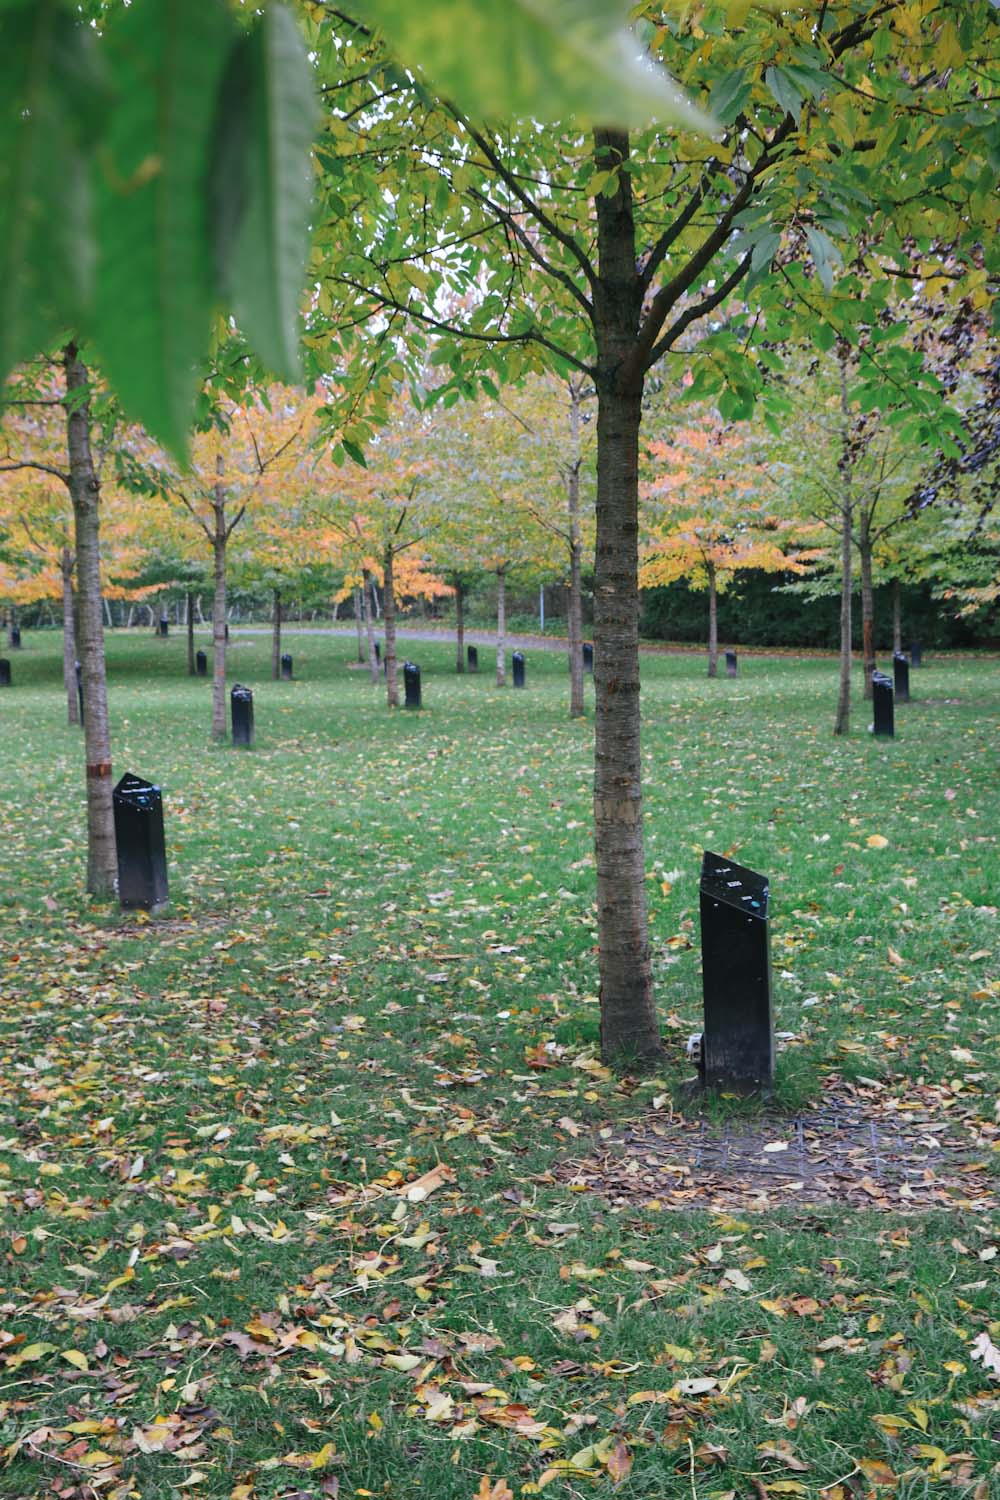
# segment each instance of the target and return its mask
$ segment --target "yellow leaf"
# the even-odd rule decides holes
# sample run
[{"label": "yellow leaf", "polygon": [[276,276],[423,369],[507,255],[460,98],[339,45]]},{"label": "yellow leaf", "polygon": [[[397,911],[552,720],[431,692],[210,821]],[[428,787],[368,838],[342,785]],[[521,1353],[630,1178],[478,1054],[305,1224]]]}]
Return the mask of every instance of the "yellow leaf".
[{"label": "yellow leaf", "polygon": [[787,1494],[799,1494],[808,1495],[810,1492],[806,1485],[801,1482],[792,1480],[768,1480],[766,1486],[768,1492]]},{"label": "yellow leaf", "polygon": [[889,840],[881,834],[871,834],[866,841],[868,847],[878,849],[884,848],[888,846]]},{"label": "yellow leaf", "polygon": [[8,1360],[6,1368],[13,1371],[26,1363],[35,1361],[54,1351],[56,1345],[46,1342],[39,1342],[26,1346]]},{"label": "yellow leaf", "polygon": [[942,1449],[933,1445],[925,1444],[918,1444],[913,1450],[916,1456],[931,1460],[930,1475],[935,1478],[940,1477],[950,1465],[952,1460]]},{"label": "yellow leaf", "polygon": [[87,1357],[83,1352],[75,1349],[61,1351],[61,1357],[79,1370],[86,1371],[90,1368]]},{"label": "yellow leaf", "polygon": [[688,1363],[694,1360],[695,1356],[692,1350],[684,1346],[680,1346],[670,1343],[665,1343],[663,1347],[668,1356],[675,1362],[684,1363]]},{"label": "yellow leaf", "polygon": [[764,1310],[779,1318],[783,1318],[787,1316],[786,1310],[780,1302],[772,1299],[759,1299],[759,1305]]},{"label": "yellow leaf", "polygon": [[628,1399],[627,1403],[629,1407],[641,1404],[664,1404],[669,1402],[670,1396],[666,1391],[644,1390],[633,1393]]}]

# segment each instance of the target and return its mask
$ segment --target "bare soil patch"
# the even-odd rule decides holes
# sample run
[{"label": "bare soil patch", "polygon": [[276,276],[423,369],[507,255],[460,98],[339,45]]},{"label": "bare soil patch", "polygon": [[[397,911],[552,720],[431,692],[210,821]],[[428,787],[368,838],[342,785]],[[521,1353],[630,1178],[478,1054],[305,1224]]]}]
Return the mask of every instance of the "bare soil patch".
[{"label": "bare soil patch", "polygon": [[989,1211],[998,1207],[988,1160],[995,1133],[988,1124],[942,1110],[931,1092],[915,1088],[903,1097],[839,1085],[813,1110],[794,1116],[772,1112],[720,1122],[659,1109],[597,1141],[588,1157],[563,1162],[553,1171],[557,1180],[577,1188],[587,1187],[614,1202],[652,1204],[675,1209],[701,1207],[749,1210],[836,1204],[911,1213],[943,1208]]}]

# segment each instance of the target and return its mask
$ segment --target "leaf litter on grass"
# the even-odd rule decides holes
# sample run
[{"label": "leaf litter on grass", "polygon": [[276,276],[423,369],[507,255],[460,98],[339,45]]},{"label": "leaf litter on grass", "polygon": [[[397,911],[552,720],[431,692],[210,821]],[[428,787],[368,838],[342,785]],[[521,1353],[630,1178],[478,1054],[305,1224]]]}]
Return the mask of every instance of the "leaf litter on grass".
[{"label": "leaf litter on grass", "polygon": [[[669,1054],[662,1080],[615,1079],[597,1058],[586,732],[565,721],[560,660],[539,664],[528,703],[445,677],[449,648],[426,648],[423,722],[392,719],[346,668],[346,647],[316,645],[288,728],[259,691],[263,751],[251,758],[206,751],[204,697],[182,677],[153,697],[115,681],[115,660],[145,661],[146,643],[111,640],[112,694],[128,760],[155,742],[165,784],[174,903],[166,918],[142,923],[92,910],[78,897],[78,840],[66,834],[61,799],[77,798],[78,745],[58,723],[58,658],[0,763],[0,778],[38,763],[37,782],[7,799],[19,883],[3,892],[0,1183],[5,1229],[0,1297],[0,1495],[86,1500],[175,1495],[242,1500],[429,1491],[447,1498],[597,1492],[723,1496],[988,1495],[996,1483],[996,1214],[996,820],[977,707],[964,734],[932,718],[890,748],[831,744],[819,722],[830,675],[822,665],[780,664],[722,716],[694,661],[658,660],[646,675],[651,927]],[[868,1176],[886,1195],[770,1202],[766,1212],[687,1179],[681,1216],[667,1200],[561,1178],[596,1143],[609,1157],[630,1131],[649,1153],[680,1150],[665,1105],[685,1075],[681,1040],[699,1021],[695,879],[701,846],[750,847],[777,889],[773,937],[784,1112],[752,1122],[772,1187],[809,1152],[789,1128],[828,1092],[876,1123],[879,1142],[918,1140],[901,1174],[936,1172],[916,1214],[852,1139],[851,1182]],[[955,800],[929,775],[934,745]]]}]

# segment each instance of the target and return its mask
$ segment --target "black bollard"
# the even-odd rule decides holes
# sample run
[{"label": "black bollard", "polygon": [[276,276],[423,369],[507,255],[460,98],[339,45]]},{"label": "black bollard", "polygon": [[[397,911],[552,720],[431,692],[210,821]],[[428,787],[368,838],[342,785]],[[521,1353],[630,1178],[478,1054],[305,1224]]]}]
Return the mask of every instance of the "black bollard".
[{"label": "black bollard", "polygon": [[282,680],[292,680],[293,674],[293,659],[290,653],[283,653],[280,660],[281,676]]},{"label": "black bollard", "polygon": [[10,628],[10,645],[12,649],[20,649],[22,644],[21,639],[21,631],[19,625],[13,624]]},{"label": "black bollard", "polygon": [[403,674],[405,694],[404,706],[408,709],[420,709],[422,705],[421,696],[421,679],[419,666],[406,660],[403,665]]},{"label": "black bollard", "polygon": [[467,650],[467,658],[468,672],[474,673],[478,672],[478,648],[474,645],[468,645]]},{"label": "black bollard", "polygon": [[594,649],[592,643],[584,642],[582,646],[582,659],[583,669],[585,673],[593,673],[594,655]]},{"label": "black bollard", "polygon": [[80,723],[82,728],[84,722],[84,693],[82,677],[82,667],[80,661],[76,659],[75,664],[75,673],[76,677]]},{"label": "black bollard", "polygon": [[0,687],[10,687],[12,683],[11,670],[11,664],[8,658],[0,658]]},{"label": "black bollard", "polygon": [[526,664],[524,655],[518,651],[514,651],[512,658],[513,684],[514,688],[525,688],[526,684],[525,677]]},{"label": "black bollard", "polygon": [[702,1040],[702,1077],[707,1086],[747,1093],[772,1087],[774,1072],[774,1053],[769,946],[768,883],[763,876],[708,851],[704,852],[700,889],[701,936],[704,1007],[704,1032]]},{"label": "black bollard", "polygon": [[922,645],[918,640],[911,643],[909,652],[911,665],[915,668],[922,667]]},{"label": "black bollard", "polygon": [[126,773],[113,790],[113,808],[117,852],[119,901],[123,908],[157,909],[169,900],[161,790],[131,773]]},{"label": "black bollard", "polygon": [[909,687],[909,661],[904,653],[893,653],[893,678],[895,701],[899,703],[906,703],[910,702]]},{"label": "black bollard", "polygon": [[204,650],[199,649],[196,653],[195,661],[196,665],[196,674],[204,678],[207,674],[207,656]]},{"label": "black bollard", "polygon": [[374,643],[374,650],[376,663],[381,664],[381,644],[377,639]]},{"label": "black bollard", "polygon": [[254,733],[253,695],[249,688],[237,683],[231,689],[232,744],[249,747],[253,745]]},{"label": "black bollard", "polygon": [[872,675],[874,723],[872,727],[875,735],[881,737],[894,737],[894,716],[893,681],[883,673],[875,671]]},{"label": "black bollard", "polygon": [[167,615],[162,615],[159,620],[159,636],[163,638],[167,638],[169,631],[169,623]]},{"label": "black bollard", "polygon": [[728,678],[736,678],[738,670],[738,662],[736,650],[728,650],[725,652],[726,672]]}]

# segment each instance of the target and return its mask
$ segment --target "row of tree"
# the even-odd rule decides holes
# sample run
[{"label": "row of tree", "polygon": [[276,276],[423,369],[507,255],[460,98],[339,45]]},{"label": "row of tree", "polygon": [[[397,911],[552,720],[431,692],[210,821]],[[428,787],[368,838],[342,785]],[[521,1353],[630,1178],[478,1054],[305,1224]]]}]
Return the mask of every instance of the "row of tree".
[{"label": "row of tree", "polygon": [[[654,1059],[660,1051],[646,922],[638,662],[642,421],[655,387],[681,427],[685,400],[711,403],[724,425],[761,411],[777,444],[775,464],[800,473],[809,418],[832,431],[834,459],[815,519],[841,546],[843,638],[849,643],[854,547],[868,534],[866,464],[885,434],[930,462],[922,492],[931,499],[988,465],[994,428],[988,390],[967,402],[983,420],[963,429],[961,370],[997,284],[996,69],[1000,15],[991,0],[838,0],[813,7],[633,4],[626,42],[601,7],[551,7],[557,25],[539,19],[536,6],[429,0],[417,8],[379,0],[298,8],[299,37],[289,12],[271,4],[244,35],[228,9],[209,0],[135,0],[129,7],[17,1],[0,12],[3,67],[14,74],[0,168],[4,369],[47,348],[65,382],[56,398],[28,388],[15,401],[59,400],[67,425],[67,459],[49,468],[72,498],[86,714],[87,787],[92,814],[110,807],[97,524],[102,462],[143,490],[150,457],[115,439],[115,401],[99,402],[80,355],[82,330],[131,415],[178,454],[192,419],[210,448],[198,487],[162,472],[156,488],[183,495],[219,555],[245,513],[227,478],[269,489],[292,447],[252,441],[243,470],[222,447],[300,349],[330,461],[363,459],[399,425],[399,390],[438,372],[440,405],[485,395],[494,403],[459,421],[454,450],[473,464],[509,419],[506,393],[538,375],[573,381],[594,418],[595,841],[603,1051],[609,1058]],[[767,548],[819,547],[817,538],[796,539],[768,486],[757,509],[738,491]],[[492,466],[471,491],[464,473],[455,487],[461,509],[489,492],[506,511],[518,482]],[[396,536],[382,547],[382,572],[410,542],[416,496],[394,483]],[[829,382],[803,366],[799,422],[792,419],[802,349],[834,359]],[[925,303],[938,299],[953,311],[954,342],[927,324]],[[846,725],[850,663],[845,650],[839,725]],[[90,887],[106,892],[114,871],[106,856]],[[304,161],[310,135],[315,197],[310,211]],[[309,232],[308,267],[300,279],[299,236]],[[69,214],[61,194],[67,182],[81,184]],[[686,100],[658,69],[664,64],[690,93]],[[262,364],[241,342],[236,324],[252,336]],[[212,322],[219,300],[235,319]],[[884,482],[897,473],[888,443]]]}]

